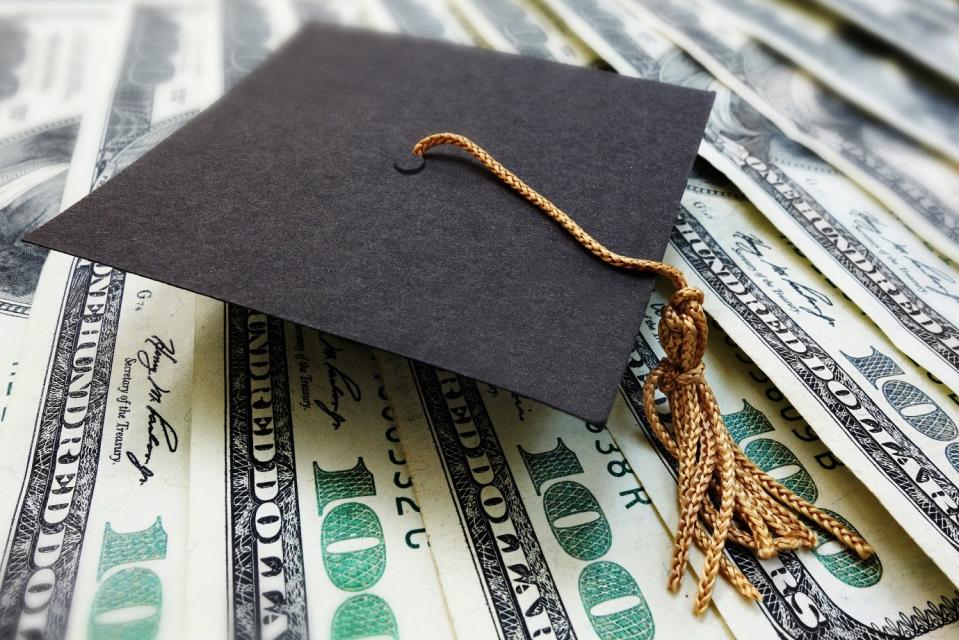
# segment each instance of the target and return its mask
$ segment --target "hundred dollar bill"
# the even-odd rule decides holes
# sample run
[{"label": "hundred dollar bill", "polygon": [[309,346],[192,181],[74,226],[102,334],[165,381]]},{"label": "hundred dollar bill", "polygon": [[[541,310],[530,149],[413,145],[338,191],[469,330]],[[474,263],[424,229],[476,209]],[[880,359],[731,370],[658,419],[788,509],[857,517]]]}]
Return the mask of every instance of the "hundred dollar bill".
[{"label": "hundred dollar bill", "polygon": [[[206,299],[199,299],[197,319],[199,359],[195,386],[189,594],[191,634],[195,637],[282,637],[354,638],[359,631],[411,637],[415,628],[437,638],[450,637],[449,624],[396,436],[369,361],[357,347],[349,344],[350,354],[321,335]],[[292,32],[297,17],[282,3],[224,3],[223,70],[226,87],[241,79]],[[332,10],[333,3],[312,3],[309,16],[344,21],[350,14]],[[347,394],[351,404],[366,399],[349,412],[339,409],[340,394]],[[422,591],[409,591],[408,577],[416,576]],[[254,345],[246,330],[260,332],[263,344]],[[270,487],[254,481],[272,476]],[[340,468],[343,458],[355,456],[348,466]],[[291,335],[288,354],[283,332]],[[338,431],[349,417],[352,427]],[[345,373],[354,365],[360,372]]]},{"label": "hundred dollar bill", "polygon": [[375,0],[294,0],[293,5],[296,15],[300,21],[315,20],[337,24],[356,26],[366,24],[370,25],[369,28],[377,28],[383,31],[389,31],[389,25],[371,25],[374,19],[370,15],[370,4]]},{"label": "hundred dollar bill", "polygon": [[953,389],[959,389],[959,295],[959,275],[912,234],[892,214],[810,152],[787,137],[747,103],[715,79],[684,52],[617,3],[592,0],[548,0],[558,15],[620,73],[715,91],[717,95],[699,153],[729,177],[769,219],[870,317],[898,347]]},{"label": "hundred dollar bill", "polygon": [[297,0],[296,5],[299,17],[304,20],[313,19],[395,33],[405,33],[421,37],[444,40],[472,45],[473,40],[445,2],[419,0]]},{"label": "hundred dollar bill", "polygon": [[438,2],[434,0],[368,0],[368,9],[364,16],[365,26],[376,26],[386,31],[465,44],[474,44],[474,39],[451,9],[446,2]]},{"label": "hundred dollar bill", "polygon": [[191,526],[197,533],[190,552],[197,570],[191,572],[191,633],[198,638],[327,638],[345,640],[362,637],[449,638],[452,632],[398,436],[371,349],[235,306],[203,299],[198,302],[197,361],[193,422]]},{"label": "hundred dollar bill", "polygon": [[219,69],[213,71],[216,78],[213,83],[217,96],[231,88],[285,41],[296,30],[297,18],[292,6],[288,0],[216,0],[219,8],[219,44],[222,56],[222,77]]},{"label": "hundred dollar bill", "polygon": [[777,54],[734,28],[727,26],[716,12],[695,1],[659,0],[636,0],[628,3],[641,17],[678,44],[713,74],[779,127],[782,132],[815,152],[875,196],[923,239],[951,258],[959,260],[959,208],[952,203],[959,201],[959,167],[933,154],[886,124],[857,109]]},{"label": "hundred dollar bill", "polygon": [[501,389],[398,357],[382,356],[381,362],[429,537],[458,638],[578,638],[729,637],[729,632],[713,607],[702,617],[690,615],[688,608],[696,586],[688,579],[678,597],[665,589],[669,567],[669,537],[641,485],[605,428],[591,425]]},{"label": "hundred dollar bill", "polygon": [[730,22],[784,55],[860,108],[884,120],[904,133],[955,160],[959,160],[959,129],[954,125],[959,119],[959,87],[929,75],[925,68],[876,44],[874,40],[832,13],[800,0],[709,0]]},{"label": "hundred dollar bill", "polygon": [[101,126],[84,126],[77,144],[78,149],[96,149],[96,157],[89,170],[70,170],[67,181],[64,205],[68,205],[102,184],[179,128],[218,96],[217,81],[218,75],[214,66],[215,0],[187,0],[175,1],[155,0],[135,3],[135,12],[130,27],[130,36],[124,44],[119,71],[97,94],[109,96],[109,109],[101,115]]},{"label": "hundred dollar bill", "polygon": [[383,25],[383,29],[388,31],[464,44],[474,44],[475,40],[446,2],[438,2],[434,0],[369,0],[369,7],[365,19],[372,24]]},{"label": "hundred dollar bill", "polygon": [[489,47],[497,50],[577,65],[585,65],[593,61],[594,55],[574,38],[564,34],[536,7],[522,0],[451,0],[454,7],[474,29],[481,40]]},{"label": "hundred dollar bill", "polygon": [[[114,60],[119,54],[116,43],[122,40],[123,8],[112,3],[13,2],[0,4],[0,74],[5,79],[0,85],[0,386],[11,387],[36,285],[47,251],[22,242],[21,237],[59,212],[64,184],[81,117],[104,61]],[[4,420],[7,392],[0,394],[0,423]]]},{"label": "hundred dollar bill", "polygon": [[[875,547],[875,555],[864,561],[822,531],[813,551],[787,552],[765,561],[734,547],[726,554],[763,593],[762,602],[751,606],[763,615],[746,617],[729,611],[731,606],[740,606],[743,598],[731,591],[716,592],[715,604],[737,637],[838,638],[954,638],[959,620],[959,593],[903,529],[891,521],[882,506],[825,445],[755,361],[745,355],[713,322],[705,358],[710,383],[732,437],[757,464],[800,495],[855,528]],[[664,355],[656,336],[660,310],[671,292],[654,293],[623,380],[622,390],[607,426],[673,531],[678,522],[675,464],[658,443],[646,420],[641,390],[646,377]],[[701,193],[708,200],[722,187],[693,179],[688,187],[684,215],[717,215],[721,212],[698,198]],[[663,397],[659,415],[668,423],[670,416]],[[703,559],[698,552],[691,562],[694,569],[700,567]],[[734,199],[742,197],[726,192],[721,196]]]},{"label": "hundred dollar bill", "polygon": [[743,198],[708,184],[688,190],[665,260],[681,268],[693,284],[707,293],[707,309],[734,341],[755,360],[840,460],[851,470],[954,583],[959,577],[959,433],[956,422],[959,399],[893,347],[856,307],[810,263]]},{"label": "hundred dollar bill", "polygon": [[176,638],[182,631],[187,601],[180,587],[185,577],[191,368],[192,350],[192,300],[173,289],[97,264],[51,252],[41,278],[10,414],[0,438],[3,455],[0,465],[5,489],[0,498],[0,517],[8,524],[0,570],[0,637],[121,637],[134,631],[160,638]]},{"label": "hundred dollar bill", "polygon": [[439,2],[428,0],[370,0],[370,19],[378,23],[389,24],[389,30],[394,32],[464,44],[475,44],[474,38],[465,28],[446,2]]},{"label": "hundred dollar bill", "polygon": [[896,47],[954,82],[959,82],[959,5],[950,0],[815,0],[821,5],[831,10]]},{"label": "hundred dollar bill", "polygon": [[[51,252],[41,275],[8,425],[0,433],[4,493],[0,494],[0,518],[8,524],[0,569],[0,637],[179,637],[185,631],[187,514],[193,338],[193,295],[91,262]],[[135,5],[127,36],[100,100],[84,114],[63,200],[70,203],[121,169],[206,102],[213,51],[212,13],[206,4]]]}]

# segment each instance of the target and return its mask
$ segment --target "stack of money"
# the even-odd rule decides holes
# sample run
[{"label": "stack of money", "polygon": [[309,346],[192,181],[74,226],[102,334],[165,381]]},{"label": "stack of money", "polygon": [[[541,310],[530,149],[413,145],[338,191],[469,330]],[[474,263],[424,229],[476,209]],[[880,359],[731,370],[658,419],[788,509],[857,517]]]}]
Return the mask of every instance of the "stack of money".
[{"label": "stack of money", "polygon": [[[950,0],[322,0],[10,0],[0,5],[0,531],[0,638],[723,638],[959,638],[959,235],[959,5]],[[692,615],[695,574],[675,594],[666,589],[671,541],[678,519],[676,463],[656,440],[643,410],[642,384],[663,355],[655,331],[667,291],[653,294],[607,425],[589,424],[499,388],[97,264],[23,244],[21,236],[105,182],[218,98],[310,19],[440,39],[714,91],[717,97],[665,258],[705,292],[711,327],[705,360],[727,428],[746,455],[785,486],[862,534],[877,552],[864,561],[821,530],[812,552],[785,552],[764,561],[732,545],[725,555],[759,589],[761,601],[752,603],[721,583],[706,614]]]}]

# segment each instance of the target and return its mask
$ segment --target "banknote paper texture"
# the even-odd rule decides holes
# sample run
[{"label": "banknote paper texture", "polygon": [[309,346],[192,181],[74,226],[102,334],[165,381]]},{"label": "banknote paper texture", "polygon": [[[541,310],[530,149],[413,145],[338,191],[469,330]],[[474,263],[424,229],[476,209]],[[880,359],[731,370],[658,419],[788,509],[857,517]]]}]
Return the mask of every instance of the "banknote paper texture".
[{"label": "banknote paper texture", "polygon": [[959,40],[954,36],[959,28],[959,6],[947,0],[818,0],[817,2],[893,45],[954,82],[959,82]]},{"label": "banknote paper texture", "polygon": [[294,5],[297,17],[300,21],[315,20],[348,26],[365,25],[369,28],[385,31],[392,31],[392,23],[384,12],[375,6],[375,0],[298,0]]},{"label": "banknote paper texture", "polygon": [[332,23],[443,40],[465,44],[473,44],[473,39],[454,14],[451,8],[444,3],[420,0],[296,0],[297,15],[302,20],[314,19]]},{"label": "banknote paper texture", "polygon": [[[0,5],[0,51],[3,57],[2,69],[7,80],[0,91],[0,386],[12,386],[31,303],[47,251],[21,242],[21,235],[58,213],[70,159],[73,152],[81,115],[94,92],[102,60],[115,60],[126,22],[122,6],[110,4],[8,2]],[[0,394],[0,422],[3,418],[7,394]]]},{"label": "banknote paper texture", "polygon": [[[760,590],[764,600],[753,607],[762,611],[760,618],[734,613],[732,608],[744,606],[740,595],[730,590],[716,593],[715,604],[738,637],[846,638],[851,637],[953,637],[959,618],[959,593],[903,530],[890,521],[881,505],[832,454],[761,369],[723,334],[719,327],[712,326],[705,360],[711,383],[732,436],[754,461],[791,489],[855,527],[877,549],[873,558],[863,561],[822,532],[815,550],[782,554],[769,560],[757,560],[752,554],[734,551],[728,555]],[[663,295],[654,295],[622,385],[622,402],[617,402],[607,426],[672,529],[677,523],[675,464],[659,446],[646,421],[641,392],[645,377],[663,356],[656,335],[658,312],[667,298]],[[686,197],[693,206],[696,202],[695,191]],[[664,403],[661,415],[668,419],[668,408]],[[694,558],[693,567],[700,567],[701,557]]]},{"label": "banknote paper texture", "polygon": [[642,0],[630,4],[640,18],[663,32],[790,137],[804,145],[843,172],[882,202],[904,222],[949,258],[959,258],[959,209],[953,204],[959,196],[959,170],[954,163],[939,157],[883,122],[854,107],[774,52],[734,28],[724,25],[718,14],[695,2],[680,3],[675,0]]},{"label": "banknote paper texture", "polygon": [[447,3],[430,2],[429,0],[372,0],[369,10],[370,19],[375,22],[389,21],[391,31],[463,44],[474,44],[474,40]]},{"label": "banknote paper texture", "polygon": [[611,637],[651,638],[660,634],[678,637],[728,637],[728,630],[713,609],[701,618],[688,615],[688,604],[696,585],[688,579],[679,597],[663,589],[668,573],[668,535],[625,459],[604,428],[591,425],[508,392],[454,374],[392,356],[380,356],[424,519],[458,638]]},{"label": "banknote paper texture", "polygon": [[[187,513],[193,341],[193,295],[100,265],[53,253],[46,262],[34,301],[35,312],[26,343],[9,429],[2,430],[5,486],[16,489],[3,493],[0,513],[11,525],[6,537],[0,588],[0,635],[48,638],[141,634],[165,638],[179,637],[185,629],[187,601],[182,587],[186,574]],[[212,59],[204,45],[212,42],[213,14],[206,5],[137,5],[132,12],[124,48],[97,95],[103,97],[84,114],[63,199],[70,203],[113,175],[207,103],[212,78],[203,75],[203,56]],[[136,74],[152,67],[168,73]],[[157,42],[183,46],[149,46]]]},{"label": "banknote paper texture", "polygon": [[259,64],[291,35],[297,27],[297,19],[292,6],[287,2],[271,2],[267,0],[219,0],[215,3],[219,11],[218,30],[215,40],[220,48],[220,55],[213,63],[215,77],[223,83],[214,82],[217,97],[231,88]]},{"label": "banknote paper texture", "polygon": [[834,90],[864,110],[872,113],[908,135],[955,160],[959,160],[959,131],[955,126],[959,113],[959,87],[932,75],[923,67],[883,47],[841,18],[812,4],[796,0],[710,0],[711,4],[723,11],[724,19],[786,56]]},{"label": "banknote paper texture", "polygon": [[[889,637],[952,636],[959,618],[959,593],[907,533],[892,523],[878,501],[855,478],[860,475],[852,461],[847,469],[812,429],[802,413],[787,400],[795,395],[765,374],[776,354],[754,350],[749,358],[716,326],[711,328],[706,360],[710,380],[733,438],[759,466],[811,502],[834,513],[862,533],[876,549],[876,555],[865,562],[820,532],[820,542],[812,552],[788,553],[764,562],[747,553],[733,552],[730,556],[764,595],[761,606],[770,626],[792,637],[853,637],[871,627],[881,628]],[[781,318],[809,316],[801,307],[805,294],[824,293],[823,300],[842,297],[796,255],[723,177],[699,170],[690,181],[666,259],[681,266],[692,283],[706,291],[713,315],[730,303],[722,298],[724,289],[736,290],[740,299],[755,299]],[[607,425],[671,527],[678,519],[675,498],[675,470],[646,423],[642,397],[642,382],[663,355],[655,333],[664,294],[657,295],[651,303],[623,382],[621,403],[617,404]],[[726,608],[739,602],[737,593],[718,593],[716,604],[737,635],[749,635],[749,630],[736,626],[741,617],[728,614]],[[740,321],[736,332],[743,336],[762,332],[763,326]],[[854,343],[848,337],[836,353],[848,352]],[[777,301],[800,303],[800,307],[775,307]]]},{"label": "banknote paper texture", "polygon": [[550,25],[546,17],[534,6],[525,2],[510,0],[452,0],[452,4],[468,23],[472,25],[479,36],[488,47],[501,51],[515,53],[569,64],[586,65],[591,59],[588,51]]},{"label": "banknote paper texture", "polygon": [[862,320],[862,315],[743,200],[714,188],[688,191],[666,259],[682,267],[690,281],[707,293],[710,312],[736,342],[749,353],[810,424],[816,425],[817,435],[847,465],[948,577],[955,580],[957,470],[954,464],[956,452],[955,396],[894,349],[882,334]]},{"label": "banknote paper texture", "polygon": [[237,307],[202,299],[198,313],[198,363],[194,407],[194,459],[191,496],[191,526],[197,531],[190,554],[199,569],[191,572],[192,601],[198,602],[190,624],[194,637],[307,637],[345,639],[370,636],[450,638],[451,634],[446,609],[397,432],[371,349]]},{"label": "banknote paper texture", "polygon": [[724,173],[808,256],[906,353],[953,388],[959,387],[959,329],[954,322],[956,300],[954,287],[959,283],[949,267],[885,209],[810,152],[793,142],[669,41],[614,2],[598,4],[592,0],[551,0],[551,6],[621,73],[717,91],[717,97],[699,153]]},{"label": "banknote paper texture", "polygon": [[[181,321],[192,316],[191,299],[177,291],[103,266],[52,253],[40,284],[34,318],[24,347],[25,360],[8,425],[2,432],[4,486],[0,514],[10,526],[6,539],[0,591],[0,636],[77,637],[137,628],[171,638],[181,632],[187,603],[178,587],[185,577],[186,509],[188,478],[192,331]],[[141,606],[144,616],[131,622],[115,622],[114,611]]]}]

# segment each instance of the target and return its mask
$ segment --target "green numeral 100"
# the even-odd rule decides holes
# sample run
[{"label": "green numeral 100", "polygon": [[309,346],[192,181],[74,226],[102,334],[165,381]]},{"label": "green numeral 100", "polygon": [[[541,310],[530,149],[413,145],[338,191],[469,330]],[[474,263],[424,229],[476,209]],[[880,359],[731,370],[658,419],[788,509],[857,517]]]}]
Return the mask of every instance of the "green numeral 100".
[{"label": "green numeral 100", "polygon": [[161,580],[153,570],[140,566],[129,566],[149,561],[166,558],[167,535],[158,516],[151,526],[143,530],[126,533],[119,533],[113,530],[110,523],[106,524],[97,575],[99,584],[91,609],[88,627],[88,637],[95,640],[110,640],[132,638],[148,640],[156,636],[162,613],[163,591]]},{"label": "green numeral 100", "polygon": [[[544,484],[583,471],[575,453],[558,438],[555,449],[539,453],[530,453],[518,447],[538,495],[542,495],[545,513],[550,527],[557,541],[570,556],[586,561],[596,560],[607,553],[612,543],[612,533],[607,519],[594,495],[582,484],[568,480],[555,481],[541,493]],[[580,574],[578,584],[583,606],[597,635],[603,640],[649,640],[655,636],[655,627],[652,615],[638,584],[628,571],[619,564],[609,561],[596,561],[586,566]]]},{"label": "green numeral 100", "polygon": [[[366,591],[380,580],[386,568],[386,548],[382,525],[377,515],[369,506],[351,500],[329,510],[321,526],[321,544],[324,567],[331,582],[340,589],[350,592]],[[360,637],[379,636],[398,638],[399,634],[395,616],[389,604],[380,597],[370,594],[359,594],[350,597],[338,607],[333,617],[330,636],[334,640],[349,640]],[[360,458],[352,469],[330,472],[322,469],[314,462],[314,474],[318,513],[322,516],[325,508],[333,501],[375,495],[374,479]]]}]

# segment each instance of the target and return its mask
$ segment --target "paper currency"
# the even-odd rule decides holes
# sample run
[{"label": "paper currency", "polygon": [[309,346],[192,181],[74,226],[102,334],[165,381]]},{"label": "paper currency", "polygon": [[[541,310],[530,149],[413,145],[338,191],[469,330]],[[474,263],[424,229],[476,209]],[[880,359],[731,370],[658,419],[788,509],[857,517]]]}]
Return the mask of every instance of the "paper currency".
[{"label": "paper currency", "polygon": [[520,0],[452,0],[452,4],[473,28],[486,45],[493,49],[571,64],[586,65],[594,59],[588,50],[572,38],[564,36],[536,7]]},{"label": "paper currency", "polygon": [[296,0],[297,13],[301,20],[314,19],[339,24],[396,33],[404,33],[421,37],[438,39],[470,45],[474,41],[446,3],[420,0]]},{"label": "paper currency", "polygon": [[[855,527],[876,548],[876,554],[865,562],[827,536],[821,537],[815,550],[783,554],[768,560],[758,560],[751,554],[733,550],[728,555],[763,593],[763,601],[751,607],[763,612],[759,619],[736,612],[744,600],[732,590],[717,592],[714,602],[735,634],[743,638],[778,637],[825,639],[859,637],[908,638],[953,637],[959,618],[959,592],[933,564],[909,535],[889,519],[884,509],[847,468],[842,465],[756,363],[743,353],[714,323],[705,359],[707,374],[731,434],[752,459],[788,487]],[[622,401],[617,402],[607,426],[673,531],[679,519],[676,504],[676,471],[671,460],[659,446],[646,421],[641,389],[647,375],[663,355],[656,334],[658,315],[670,292],[654,294],[622,385]],[[700,215],[699,193],[710,199],[718,185],[693,182],[687,192],[685,215]],[[694,559],[693,568],[700,566],[701,558]],[[661,415],[668,419],[666,404]]]},{"label": "paper currency", "polygon": [[745,201],[707,184],[687,193],[666,260],[681,267],[693,284],[706,292],[709,312],[744,351],[751,355],[827,445],[874,494],[895,519],[952,580],[956,581],[959,484],[959,431],[953,418],[959,399],[897,351],[862,314]]},{"label": "paper currency", "polygon": [[[191,300],[181,292],[95,264],[51,253],[41,284],[35,307],[37,311],[24,347],[25,357],[7,428],[2,435],[4,492],[0,512],[11,525],[6,541],[0,593],[0,636],[70,637],[114,633],[135,628],[170,639],[181,632],[187,603],[180,587],[185,577],[186,512],[188,477],[192,332],[182,320],[192,316]],[[117,615],[118,611],[139,608],[133,620]]]},{"label": "paper currency", "polygon": [[[43,273],[24,350],[25,357],[7,426],[0,434],[5,492],[0,497],[0,515],[11,524],[6,539],[0,591],[0,636],[65,638],[102,635],[134,629],[172,639],[183,630],[186,601],[182,588],[186,546],[192,332],[182,320],[192,317],[191,299],[179,291],[99,265],[52,253]],[[129,619],[116,612],[137,607],[137,615]]]},{"label": "paper currency", "polygon": [[447,4],[428,0],[372,0],[370,13],[374,21],[380,20],[377,16],[388,16],[394,32],[449,41],[464,44],[474,44],[474,39],[467,31]]},{"label": "paper currency", "polygon": [[401,448],[371,349],[236,307],[202,299],[198,304],[197,363],[193,426],[193,461],[190,523],[197,532],[190,555],[203,570],[191,572],[192,601],[191,631],[195,637],[306,637],[343,639],[379,635],[386,637],[451,637],[449,621]]},{"label": "paper currency", "polygon": [[[20,241],[24,233],[35,228],[59,212],[67,170],[75,144],[80,118],[96,84],[101,60],[114,60],[124,11],[116,4],[8,2],[0,5],[0,71],[5,79],[0,90],[0,386],[11,387],[32,301],[46,251]],[[0,394],[0,423],[4,418],[7,394]]]},{"label": "paper currency", "polygon": [[223,59],[218,59],[212,72],[214,77],[211,88],[217,97],[234,86],[292,34],[298,24],[291,5],[287,2],[270,2],[266,0],[218,0],[220,15],[218,35]]},{"label": "paper currency", "polygon": [[[374,19],[369,16],[369,7],[374,0],[294,0],[292,4],[299,21],[315,20],[345,25],[357,25],[368,24],[370,28],[374,28]],[[390,30],[380,25],[376,25],[382,30]]]},{"label": "paper currency", "polygon": [[959,87],[941,80],[916,63],[882,46],[839,17],[814,5],[796,0],[709,0],[730,22],[790,59],[860,108],[884,120],[904,133],[955,160],[959,160],[959,130],[954,126],[959,117]]},{"label": "paper currency", "polygon": [[68,206],[91,190],[101,185],[176,130],[214,100],[218,94],[216,69],[212,66],[214,46],[215,6],[212,0],[171,2],[158,1],[135,3],[135,14],[130,26],[130,35],[121,54],[121,65],[107,86],[98,87],[97,96],[110,98],[109,108],[99,115],[103,120],[100,127],[84,126],[77,143],[78,150],[96,149],[96,156],[88,170],[71,170],[68,176],[63,206]]},{"label": "paper currency", "polygon": [[953,268],[940,259],[890,213],[812,153],[796,144],[664,37],[616,3],[591,0],[550,0],[549,4],[582,38],[621,73],[712,90],[718,93],[699,153],[728,176],[778,228],[862,309],[897,346],[952,388],[959,388],[959,327],[951,320],[958,317],[956,287],[959,283]]},{"label": "paper currency", "polygon": [[399,358],[383,356],[384,374],[430,540],[458,638],[598,637],[603,638],[728,637],[728,630],[712,608],[701,618],[688,614],[688,602],[695,594],[695,583],[688,579],[679,597],[663,589],[668,572],[668,535],[623,456],[604,428],[591,425],[498,388]]},{"label": "paper currency", "polygon": [[[814,551],[760,562],[734,552],[730,557],[763,589],[764,603],[755,607],[722,585],[705,620],[688,615],[692,579],[679,597],[664,591],[670,529],[675,523],[675,486],[668,465],[646,438],[635,390],[660,352],[653,337],[655,298],[608,432],[491,387],[415,365],[401,370],[417,393],[398,396],[412,441],[401,443],[369,350],[303,328],[202,299],[179,291],[99,265],[54,254],[44,269],[19,379],[22,387],[0,434],[0,517],[11,523],[0,568],[0,636],[76,637],[361,636],[466,637],[549,637],[782,637],[949,637],[955,634],[959,595],[922,549],[954,576],[959,474],[955,398],[899,352],[729,186],[701,175],[692,182],[670,255],[710,297],[708,307],[771,376],[714,332],[708,358],[712,382],[738,442],[777,477],[851,523],[877,547],[877,559],[861,562],[827,539]],[[66,203],[106,181],[248,73],[295,29],[298,15],[460,42],[479,40],[497,49],[587,65],[596,58],[580,44],[579,32],[622,71],[697,86],[712,79],[630,13],[615,7],[583,19],[584,0],[550,0],[566,25],[553,24],[542,8],[515,1],[456,0],[454,6],[417,0],[231,1],[133,5],[122,53],[75,55],[68,60],[87,71],[90,59],[104,68],[101,99],[17,100],[49,107],[53,115],[28,110],[23,130],[41,130],[72,109],[73,123],[28,144],[0,133],[30,155],[0,167],[0,207],[12,202],[37,223],[55,211],[70,154],[63,133],[85,113],[68,182]],[[745,188],[785,232],[801,225],[770,204],[778,192],[755,162],[774,168],[856,244],[827,253],[817,241],[796,242],[835,283],[874,293],[890,282],[898,289],[867,309],[897,344],[924,364],[951,356],[926,340],[938,329],[952,331],[959,303],[955,270],[902,230],[894,218],[727,93],[710,129],[706,155]],[[855,144],[887,163],[894,197],[945,209],[913,187],[928,187],[935,167],[908,147],[887,147],[882,133],[822,112],[817,94],[795,76],[778,76],[751,45],[720,39],[726,50],[709,49],[718,33],[706,27],[697,45],[712,56],[741,55],[743,73],[719,79],[743,82],[772,106],[813,127],[804,134],[870,169],[868,157],[848,155]],[[68,42],[109,43],[103,23],[64,19],[117,7],[65,4],[43,28]],[[836,266],[849,247],[865,248],[880,280],[871,288]],[[889,322],[897,294],[935,322],[898,328]],[[732,273],[768,311],[737,301]],[[799,343],[820,359],[811,369],[787,349]],[[934,184],[940,204],[955,200],[957,186]],[[763,319],[789,326],[796,341],[786,342]],[[820,428],[821,442],[778,389]],[[403,450],[411,447],[416,494]],[[890,521],[882,502],[909,531]],[[787,119],[771,119],[791,136]],[[954,227],[932,224],[941,236]]]},{"label": "paper currency", "polygon": [[[179,637],[185,629],[186,595],[182,587],[186,574],[190,391],[192,382],[193,296],[184,292],[97,264],[54,253],[46,261],[34,301],[35,307],[7,427],[0,432],[5,493],[0,494],[0,517],[11,525],[5,540],[0,587],[0,637]],[[64,194],[67,204],[124,167],[179,122],[205,104],[211,77],[201,75],[212,52],[203,46],[214,42],[210,6],[195,4],[136,5],[131,14],[123,50],[98,97],[84,116]]]},{"label": "paper currency", "polygon": [[875,196],[918,234],[950,258],[959,259],[959,209],[953,204],[959,197],[959,167],[938,157],[882,122],[857,109],[772,51],[734,28],[724,25],[720,16],[698,2],[670,0],[638,0],[628,3],[641,17],[677,43],[722,82],[736,92],[789,136],[815,152]]},{"label": "paper currency", "polygon": [[826,7],[910,55],[954,82],[959,82],[959,7],[949,0],[815,0],[821,5]]}]

